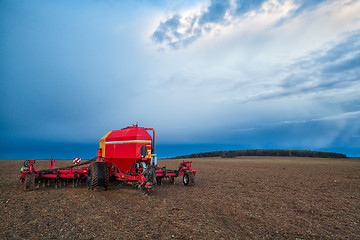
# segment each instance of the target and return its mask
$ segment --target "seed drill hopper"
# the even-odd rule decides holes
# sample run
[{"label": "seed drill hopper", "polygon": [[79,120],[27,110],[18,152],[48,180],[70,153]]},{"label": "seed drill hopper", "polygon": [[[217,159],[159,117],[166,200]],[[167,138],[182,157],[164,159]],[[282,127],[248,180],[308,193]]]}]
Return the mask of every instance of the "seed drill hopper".
[{"label": "seed drill hopper", "polygon": [[[48,186],[54,182],[56,188],[63,186],[67,183],[72,182],[73,188],[85,182],[90,190],[101,189],[107,190],[109,186],[109,181],[119,181],[123,183],[131,184],[135,187],[147,189],[149,191],[155,185],[161,185],[162,179],[167,178],[172,183],[174,183],[174,178],[182,175],[184,186],[193,186],[196,170],[192,170],[191,161],[182,162],[177,170],[171,170],[159,166],[157,162],[157,156],[155,153],[155,130],[152,128],[145,128],[134,125],[120,130],[110,131],[100,139],[100,147],[97,152],[97,157],[79,164],[60,168],[55,168],[55,160],[50,160],[48,169],[35,169],[35,160],[26,160],[20,172],[20,179],[26,190],[32,190],[36,187],[39,188]],[[153,133],[150,136],[149,132]]]}]

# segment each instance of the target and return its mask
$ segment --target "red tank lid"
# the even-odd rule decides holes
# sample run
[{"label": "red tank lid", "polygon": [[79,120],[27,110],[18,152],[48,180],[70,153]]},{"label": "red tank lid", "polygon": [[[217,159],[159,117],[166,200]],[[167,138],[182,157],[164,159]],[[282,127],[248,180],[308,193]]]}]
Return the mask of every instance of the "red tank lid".
[{"label": "red tank lid", "polygon": [[152,138],[150,134],[146,131],[144,127],[139,127],[136,125],[135,125],[119,130],[115,130],[110,133],[106,138],[106,142],[118,141],[137,140],[152,140]]}]

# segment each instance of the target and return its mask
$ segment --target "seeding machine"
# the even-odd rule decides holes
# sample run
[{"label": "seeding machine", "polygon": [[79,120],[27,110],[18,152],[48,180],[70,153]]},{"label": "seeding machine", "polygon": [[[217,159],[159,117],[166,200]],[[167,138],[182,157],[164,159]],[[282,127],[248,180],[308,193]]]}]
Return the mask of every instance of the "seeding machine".
[{"label": "seeding machine", "polygon": [[[155,130],[152,128],[139,127],[138,124],[118,130],[110,131],[100,139],[100,147],[97,152],[97,156],[92,159],[79,163],[78,159],[74,159],[73,165],[65,167],[55,168],[55,160],[50,159],[48,169],[35,169],[35,164],[36,160],[26,160],[20,172],[20,179],[23,184],[25,190],[33,190],[34,188],[46,187],[53,183],[57,189],[71,182],[73,187],[80,185],[85,182],[90,190],[101,189],[107,190],[109,186],[109,181],[120,181],[120,183],[127,183],[139,188],[143,188],[150,191],[154,185],[161,185],[162,179],[167,178],[173,184],[175,177],[183,176],[183,184],[186,186],[193,186],[196,170],[192,170],[191,161],[182,162],[177,170],[171,170],[159,166],[157,162],[157,156],[155,153]],[[152,131],[152,136],[148,133]]]}]

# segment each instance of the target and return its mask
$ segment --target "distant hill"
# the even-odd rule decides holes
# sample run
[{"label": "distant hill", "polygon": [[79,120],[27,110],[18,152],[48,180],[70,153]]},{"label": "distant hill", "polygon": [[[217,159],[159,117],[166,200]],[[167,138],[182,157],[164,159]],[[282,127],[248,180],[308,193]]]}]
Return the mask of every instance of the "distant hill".
[{"label": "distant hill", "polygon": [[256,149],[252,150],[245,150],[223,151],[206,152],[200,153],[195,153],[193,154],[174,157],[171,159],[190,158],[201,158],[216,157],[229,158],[233,158],[241,156],[282,156],[303,157],[326,158],[346,158],[348,157],[344,154],[329,152],[314,151],[306,150],[289,150],[267,149]]}]

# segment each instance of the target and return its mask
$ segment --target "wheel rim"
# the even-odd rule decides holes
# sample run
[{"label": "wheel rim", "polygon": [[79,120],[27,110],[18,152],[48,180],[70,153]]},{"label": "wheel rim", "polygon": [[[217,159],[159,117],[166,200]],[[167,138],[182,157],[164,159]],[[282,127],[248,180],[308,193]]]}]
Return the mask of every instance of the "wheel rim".
[{"label": "wheel rim", "polygon": [[184,176],[184,181],[185,185],[188,184],[188,175],[186,173]]}]

